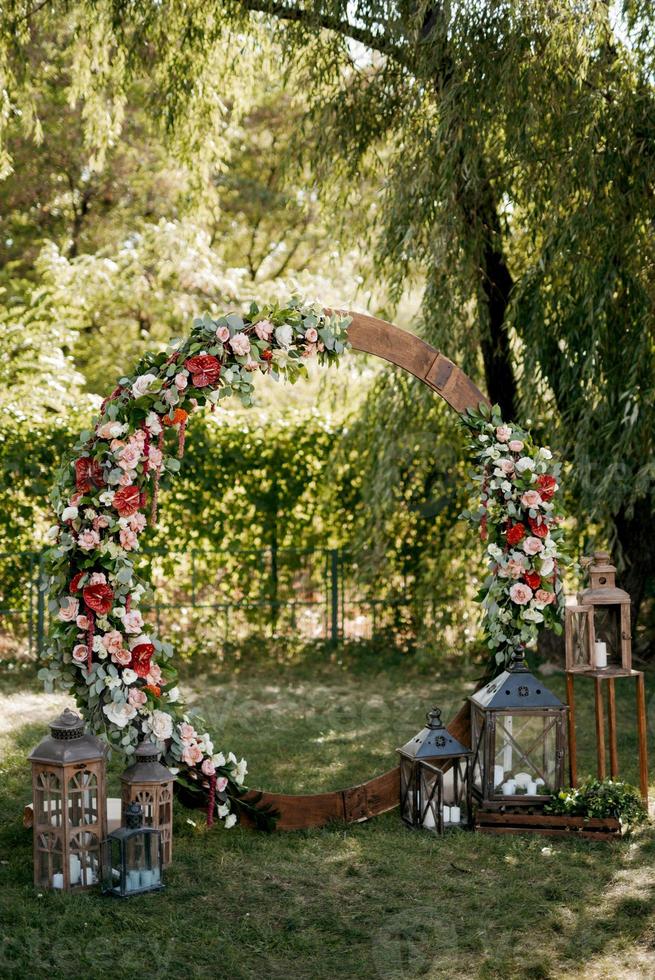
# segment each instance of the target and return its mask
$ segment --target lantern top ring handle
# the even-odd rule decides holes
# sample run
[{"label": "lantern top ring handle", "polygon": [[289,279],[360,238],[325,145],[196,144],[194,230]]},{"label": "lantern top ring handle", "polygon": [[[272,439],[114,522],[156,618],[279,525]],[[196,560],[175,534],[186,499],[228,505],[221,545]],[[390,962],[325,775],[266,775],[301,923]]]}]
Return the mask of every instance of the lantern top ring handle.
[{"label": "lantern top ring handle", "polygon": [[426,715],[427,722],[430,729],[444,728],[443,722],[441,720],[441,709],[434,707]]}]

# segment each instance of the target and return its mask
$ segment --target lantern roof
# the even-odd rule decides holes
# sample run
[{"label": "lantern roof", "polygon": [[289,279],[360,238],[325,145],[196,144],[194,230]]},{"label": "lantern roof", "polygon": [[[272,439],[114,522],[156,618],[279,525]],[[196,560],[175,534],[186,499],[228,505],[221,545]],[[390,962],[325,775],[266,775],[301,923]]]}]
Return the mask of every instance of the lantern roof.
[{"label": "lantern roof", "polygon": [[429,760],[441,757],[445,758],[453,756],[470,754],[470,750],[464,746],[450,733],[441,720],[441,710],[435,707],[426,715],[427,725],[421,731],[398,750],[400,754],[413,759]]},{"label": "lantern roof", "polygon": [[40,742],[28,757],[30,761],[61,765],[82,762],[93,762],[105,759],[107,752],[107,745],[100,739],[86,732],[84,721],[80,715],[67,707],[60,715],[49,724],[51,734]]},{"label": "lantern roof", "polygon": [[521,651],[518,655],[514,655],[508,668],[468,698],[472,703],[486,710],[518,710],[538,708],[563,708],[563,702],[529,671]]},{"label": "lantern roof", "polygon": [[630,604],[630,597],[627,592],[617,587],[615,583],[616,569],[610,562],[609,552],[595,552],[592,559],[587,561],[587,569],[589,580],[589,586],[578,593],[578,601],[583,604],[601,605],[616,604]]},{"label": "lantern roof", "polygon": [[173,780],[173,774],[159,761],[160,752],[155,743],[147,739],[140,742],[135,751],[135,762],[124,771],[120,777],[123,782],[132,783],[155,783],[159,784]]}]

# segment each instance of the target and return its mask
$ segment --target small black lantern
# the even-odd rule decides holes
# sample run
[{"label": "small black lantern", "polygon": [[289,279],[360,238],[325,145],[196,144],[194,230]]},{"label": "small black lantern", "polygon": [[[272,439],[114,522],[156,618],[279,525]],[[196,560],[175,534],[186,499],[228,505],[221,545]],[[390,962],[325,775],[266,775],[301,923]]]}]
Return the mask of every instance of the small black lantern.
[{"label": "small black lantern", "polygon": [[161,834],[157,829],[143,826],[143,810],[139,803],[131,803],[126,807],[125,814],[126,826],[119,828],[110,834],[104,843],[103,870],[103,893],[119,897],[126,897],[163,888],[163,848]]},{"label": "small black lantern", "polygon": [[469,697],[471,708],[471,734],[473,753],[473,793],[485,809],[502,809],[508,806],[536,806],[546,803],[562,789],[566,743],[565,721],[568,708],[527,669],[523,651],[514,654],[508,668],[492,681]]},{"label": "small black lantern", "polygon": [[397,750],[400,756],[400,799],[401,817],[409,826],[441,833],[448,827],[470,827],[472,818],[470,764],[472,753],[453,737],[441,720],[441,711],[434,707],[427,715],[427,726],[401,748]]}]

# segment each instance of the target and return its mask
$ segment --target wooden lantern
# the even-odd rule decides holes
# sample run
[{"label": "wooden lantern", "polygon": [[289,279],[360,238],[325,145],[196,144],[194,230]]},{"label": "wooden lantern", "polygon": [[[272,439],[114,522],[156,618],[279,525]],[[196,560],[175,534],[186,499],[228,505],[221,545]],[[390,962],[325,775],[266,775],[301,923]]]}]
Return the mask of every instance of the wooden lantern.
[{"label": "wooden lantern", "polygon": [[29,756],[32,766],[33,797],[34,882],[37,887],[45,889],[74,890],[87,888],[99,882],[101,871],[101,847],[106,834],[106,798],[105,783],[106,745],[100,739],[86,733],[83,719],[69,708],[49,725],[51,734],[38,745]]},{"label": "wooden lantern", "polygon": [[588,567],[589,587],[577,594],[577,605],[566,606],[565,625],[566,669],[570,672],[584,672],[609,671],[616,675],[630,674],[632,668],[631,655],[630,595],[615,586],[616,569],[609,561],[609,553],[596,551]]},{"label": "wooden lantern", "polygon": [[566,740],[565,720],[568,708],[530,672],[520,652],[513,656],[510,666],[492,681],[469,697],[471,708],[471,736],[474,755],[472,781],[473,794],[485,809],[502,809],[509,806],[534,807],[546,803],[562,789]]},{"label": "wooden lantern", "polygon": [[448,827],[470,827],[472,820],[470,765],[471,751],[460,744],[450,733],[441,720],[441,711],[435,708],[427,714],[427,726],[401,748],[397,750],[400,756],[400,803],[401,817],[409,826],[441,833]]},{"label": "wooden lantern", "polygon": [[158,830],[161,834],[164,867],[170,865],[172,858],[172,817],[173,777],[171,773],[159,760],[160,753],[153,742],[145,740],[138,745],[135,753],[136,759],[135,763],[126,769],[121,776],[122,788],[122,823],[126,824],[127,809],[130,804],[137,803],[141,805],[143,812],[143,825]]}]

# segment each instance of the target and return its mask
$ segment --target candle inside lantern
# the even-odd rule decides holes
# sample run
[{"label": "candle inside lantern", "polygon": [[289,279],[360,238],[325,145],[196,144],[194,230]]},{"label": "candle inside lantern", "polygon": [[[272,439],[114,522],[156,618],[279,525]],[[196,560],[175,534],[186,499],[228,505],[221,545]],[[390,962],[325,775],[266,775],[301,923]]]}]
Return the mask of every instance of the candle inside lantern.
[{"label": "candle inside lantern", "polygon": [[64,889],[64,877],[63,873],[53,873],[52,884],[53,889]]},{"label": "candle inside lantern", "polygon": [[537,795],[537,787],[536,782],[530,780],[527,785],[526,791],[527,795]]},{"label": "candle inside lantern", "polygon": [[153,883],[153,873],[150,869],[145,869],[140,871],[140,887],[151,887]]},{"label": "candle inside lantern", "polygon": [[[423,827],[427,829],[435,829],[435,824],[434,814],[432,808],[433,807],[428,806],[428,807],[423,820]],[[158,878],[152,883],[157,883],[159,879]]]},{"label": "candle inside lantern", "polygon": [[127,873],[127,890],[131,891],[136,890],[140,887],[140,874],[138,870],[129,870]]},{"label": "candle inside lantern", "polygon": [[81,864],[79,857],[76,854],[71,854],[69,859],[70,879],[71,885],[75,885],[80,883]]},{"label": "candle inside lantern", "polygon": [[516,789],[516,779],[510,779],[503,783],[502,787],[502,791],[503,795],[515,795]]},{"label": "candle inside lantern", "polygon": [[505,771],[504,766],[496,764],[494,767],[494,788],[501,786],[504,780],[504,775]]},{"label": "candle inside lantern", "polygon": [[448,805],[443,805],[443,823],[447,823],[451,822],[451,807]]},{"label": "candle inside lantern", "polygon": [[605,642],[596,640],[594,644],[594,661],[593,665],[597,668],[601,669],[607,667],[607,647]]},{"label": "candle inside lantern", "polygon": [[460,806],[454,805],[450,807],[450,822],[454,824],[460,823],[461,817],[461,811]]}]

